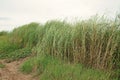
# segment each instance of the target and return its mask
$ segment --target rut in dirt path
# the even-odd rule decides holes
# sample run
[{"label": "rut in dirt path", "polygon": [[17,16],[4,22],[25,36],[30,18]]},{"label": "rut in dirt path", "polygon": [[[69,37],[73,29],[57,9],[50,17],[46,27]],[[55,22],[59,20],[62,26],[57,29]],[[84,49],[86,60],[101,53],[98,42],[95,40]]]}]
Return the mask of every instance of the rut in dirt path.
[{"label": "rut in dirt path", "polygon": [[39,80],[37,78],[33,78],[33,76],[31,75],[24,74],[19,71],[19,67],[21,63],[22,65],[23,60],[19,61],[15,61],[10,63],[6,63],[4,60],[0,60],[1,63],[5,65],[5,67],[4,68],[0,68],[0,80]]}]

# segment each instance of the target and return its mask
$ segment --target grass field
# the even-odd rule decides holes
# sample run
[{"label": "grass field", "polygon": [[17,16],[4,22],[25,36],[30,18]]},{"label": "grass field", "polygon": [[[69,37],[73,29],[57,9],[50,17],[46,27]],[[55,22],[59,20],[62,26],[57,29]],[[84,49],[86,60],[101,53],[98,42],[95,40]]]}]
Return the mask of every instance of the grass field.
[{"label": "grass field", "polygon": [[120,78],[120,21],[118,20],[113,20],[113,21],[103,18],[98,18],[94,17],[87,20],[82,20],[75,23],[68,23],[64,21],[59,21],[55,20],[46,22],[45,24],[33,23],[27,24],[15,29],[11,32],[0,32],[0,59],[8,59],[11,61],[17,60],[30,56],[30,57],[31,58],[21,65],[20,70],[24,73],[31,74],[29,73],[35,72],[37,76],[40,76],[40,80],[119,80]]}]

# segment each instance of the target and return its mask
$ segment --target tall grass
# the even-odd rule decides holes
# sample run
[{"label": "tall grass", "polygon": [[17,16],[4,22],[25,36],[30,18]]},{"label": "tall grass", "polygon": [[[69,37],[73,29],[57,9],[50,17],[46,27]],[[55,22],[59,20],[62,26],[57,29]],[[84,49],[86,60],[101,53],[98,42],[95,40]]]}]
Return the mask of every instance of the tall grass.
[{"label": "tall grass", "polygon": [[13,30],[13,32],[11,34],[11,42],[17,44],[19,44],[22,48],[26,47],[30,47],[31,48],[37,44],[37,37],[38,39],[36,32],[37,34],[36,30],[39,25],[38,23],[33,23],[25,25]]},{"label": "tall grass", "polygon": [[15,44],[12,44],[10,40],[8,39],[10,38],[9,33],[5,32],[0,32],[1,36],[0,34],[0,60],[2,58],[6,58],[9,54],[10,53],[15,50],[19,49],[20,48],[19,45]]},{"label": "tall grass", "polygon": [[87,66],[87,67],[91,67],[108,71],[111,71],[115,69],[119,70],[117,75],[120,75],[119,73],[120,69],[119,71],[120,51],[120,26],[115,23],[117,22],[111,21],[106,21],[90,19],[90,20],[85,21],[81,21],[73,25],[71,25],[65,22],[53,21],[49,22],[45,24],[42,30],[44,31],[43,38],[38,41],[37,48],[38,54],[42,54],[49,55],[56,57],[58,57],[64,60],[70,61],[72,63],[81,63]]},{"label": "tall grass", "polygon": [[118,26],[116,26],[114,22],[109,22],[103,23],[105,22],[99,22],[91,20],[87,20],[89,21],[82,21],[77,23],[73,25],[70,25],[64,22],[54,21],[49,22],[44,25],[43,30],[44,32],[42,40],[38,41],[37,48],[38,53],[43,54],[49,54],[52,56],[56,56],[66,60],[66,59],[70,61],[71,62],[79,62],[90,66],[93,67],[101,69],[110,69],[112,68],[111,64],[112,66],[114,56],[112,55],[117,54],[119,54],[119,52],[115,53],[119,46],[120,35],[119,32],[120,30]]},{"label": "tall grass", "polygon": [[56,21],[58,20],[49,21],[45,24],[44,25],[40,25],[37,23],[33,23],[25,25],[13,30],[14,31],[10,33],[10,40],[13,44],[17,44],[22,48],[28,47],[32,49],[34,51],[33,52],[37,53],[38,58],[42,55],[50,55],[53,57],[57,57],[63,60],[67,61],[71,63],[81,63],[85,65],[87,67],[92,67],[92,68],[104,70],[109,71],[114,71],[116,74],[118,78],[120,69],[120,26],[120,22],[115,20],[116,21],[111,21],[104,18],[95,18],[97,17],[86,20],[80,21],[79,21],[73,24],[68,23],[63,21]]}]

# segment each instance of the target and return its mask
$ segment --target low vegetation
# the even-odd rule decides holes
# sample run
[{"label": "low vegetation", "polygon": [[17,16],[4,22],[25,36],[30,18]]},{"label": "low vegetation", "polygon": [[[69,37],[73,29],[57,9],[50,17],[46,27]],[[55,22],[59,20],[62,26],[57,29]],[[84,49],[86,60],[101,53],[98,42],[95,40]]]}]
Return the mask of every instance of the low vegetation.
[{"label": "low vegetation", "polygon": [[0,58],[11,58],[11,60],[19,60],[20,58],[24,58],[28,56],[31,56],[31,58],[23,64],[20,68],[21,71],[25,73],[30,73],[34,71],[39,75],[40,75],[41,80],[62,80],[60,79],[67,80],[119,80],[120,78],[120,24],[119,20],[111,20],[113,21],[103,18],[105,17],[99,18],[95,17],[87,20],[85,20],[79,21],[73,24],[68,23],[64,21],[59,21],[55,20],[53,21],[49,21],[45,24],[44,25],[36,23],[31,23],[20,27],[15,29],[11,32],[7,33],[0,33]]},{"label": "low vegetation", "polygon": [[81,64],[71,64],[64,61],[59,60],[61,59],[50,57],[52,56],[44,56],[46,55],[42,56],[36,59],[36,57],[35,57],[31,59],[30,59],[23,64],[20,68],[21,71],[25,73],[32,73],[37,72],[37,75],[40,75],[40,80],[62,80],[60,79],[65,80],[109,80],[108,74],[103,72],[99,70],[95,70],[93,69],[87,68]]},{"label": "low vegetation", "polygon": [[0,63],[0,68],[4,68],[6,66],[4,64]]}]

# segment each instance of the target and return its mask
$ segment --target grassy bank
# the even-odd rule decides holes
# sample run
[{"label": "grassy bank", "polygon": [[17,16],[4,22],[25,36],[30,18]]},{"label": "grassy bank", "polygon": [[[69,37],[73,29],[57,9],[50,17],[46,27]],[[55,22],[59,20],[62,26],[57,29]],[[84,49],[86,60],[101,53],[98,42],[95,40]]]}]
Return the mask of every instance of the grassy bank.
[{"label": "grassy bank", "polygon": [[102,72],[102,71],[89,68],[87,68],[81,64],[71,64],[61,60],[57,58],[54,58],[50,56],[46,56],[45,55],[38,57],[39,58],[35,57],[34,58],[27,60],[22,66],[21,64],[20,70],[24,73],[28,73],[26,74],[33,73],[37,72],[37,75],[40,75],[40,80],[109,80],[110,78],[108,77],[109,73]]},{"label": "grassy bank", "polygon": [[[10,58],[14,60],[13,58],[17,59],[21,58],[20,56],[25,57],[32,55],[32,56],[36,58],[31,58],[31,59],[24,63],[21,69],[24,73],[24,71],[28,73],[35,70],[42,76],[42,80],[49,80],[46,78],[51,76],[51,80],[55,79],[56,80],[63,79],[68,80],[66,79],[77,80],[96,80],[96,79],[100,80],[119,79],[120,75],[120,26],[120,22],[116,20],[115,21],[111,21],[103,18],[98,18],[94,17],[96,18],[91,18],[87,20],[79,21],[73,24],[72,24],[65,22],[55,20],[53,21],[49,21],[43,25],[36,23],[27,24],[20,27],[16,29],[9,33],[2,33],[0,36],[0,54],[1,58]],[[45,56],[51,56],[49,57],[40,57],[44,55]],[[19,58],[18,58],[14,55],[19,55]],[[56,58],[60,60],[54,59],[52,58]],[[26,54],[23,55],[22,52]],[[11,57],[11,56],[15,56],[16,57]],[[34,64],[34,66],[32,65],[30,64]],[[53,68],[54,66],[54,70],[53,72]],[[72,79],[69,77],[73,77]],[[83,68],[84,65],[84,70]]]}]

